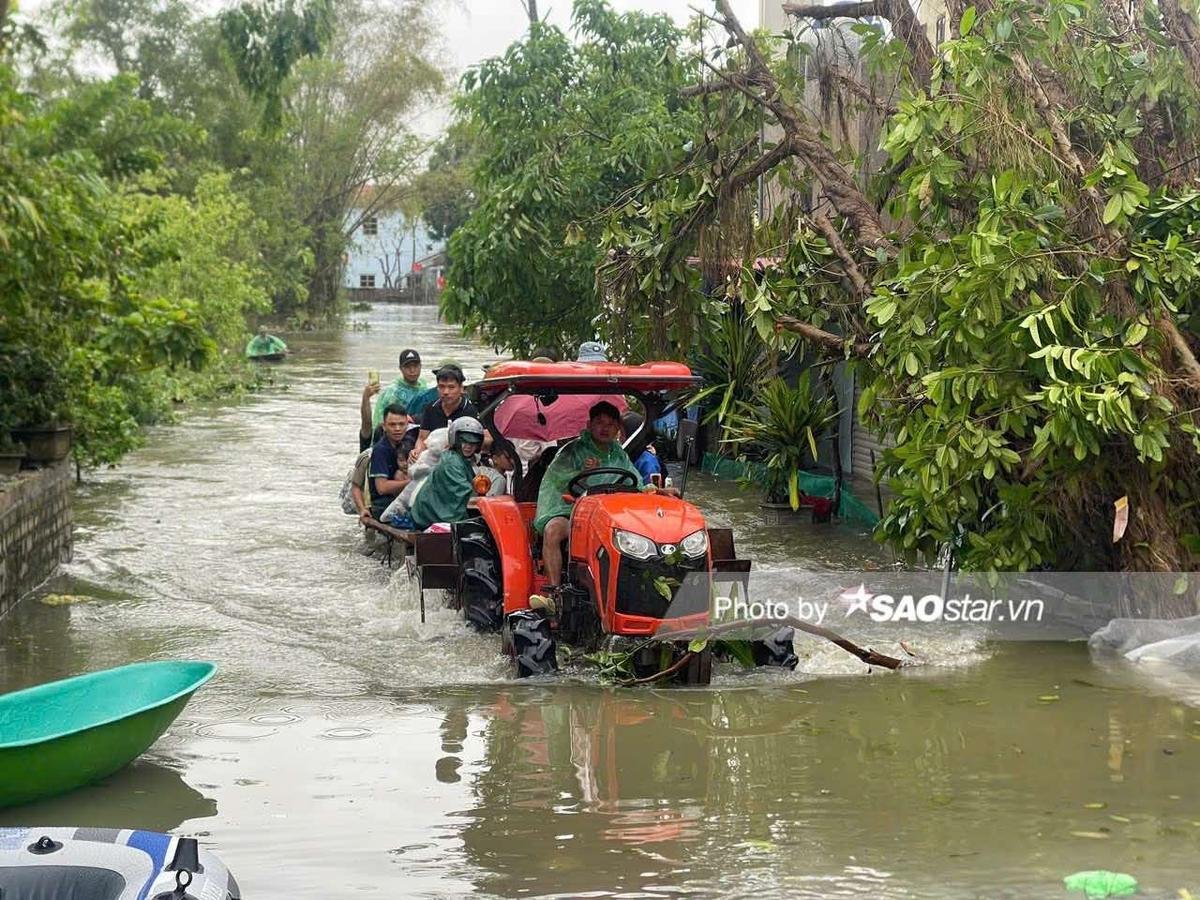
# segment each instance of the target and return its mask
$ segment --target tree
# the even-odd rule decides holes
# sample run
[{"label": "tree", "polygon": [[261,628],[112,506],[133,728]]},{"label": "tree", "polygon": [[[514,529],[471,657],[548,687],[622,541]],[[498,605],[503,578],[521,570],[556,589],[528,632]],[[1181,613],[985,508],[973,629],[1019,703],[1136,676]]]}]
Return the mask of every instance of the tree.
[{"label": "tree", "polygon": [[[767,267],[741,266],[725,286],[749,302],[764,328],[791,332],[820,352],[855,359],[865,386],[860,413],[897,442],[880,466],[895,495],[880,532],[909,554],[930,557],[949,543],[965,568],[995,570],[1049,567],[1169,571],[1195,568],[1200,518],[1200,366],[1196,362],[1200,245],[1199,55],[1195,19],[1173,0],[1132,6],[1076,0],[992,0],[952,10],[954,34],[934,48],[905,0],[784,7],[801,22],[882,16],[892,27],[853,23],[864,65],[849,69],[814,56],[816,90],[839,93],[846,106],[881,122],[882,150],[834,139],[835,126],[814,117],[797,55],[813,49],[795,37],[782,58],[744,30],[724,0],[716,0],[715,23],[732,48],[688,94],[731,97],[723,129],[696,138],[710,147],[711,167],[697,185],[682,177],[659,179],[614,218],[606,283],[628,296],[635,276],[655,271],[656,257],[645,249],[665,240],[684,254],[700,246],[700,234],[730,198],[755,191],[760,176],[790,190],[772,218],[756,225],[745,259],[759,253],[773,258]],[[727,134],[744,128],[748,116],[765,127],[762,148],[745,156]],[[1124,495],[1131,506],[1129,532],[1112,542],[1112,504]],[[1160,612],[1194,613],[1194,598],[1157,598]]]},{"label": "tree", "polygon": [[140,440],[138,425],[162,415],[172,396],[167,385],[217,365],[220,351],[243,338],[246,312],[265,309],[267,298],[255,243],[256,221],[251,210],[230,192],[227,176],[208,176],[189,195],[171,191],[164,161],[195,138],[184,122],[152,111],[130,76],[83,86],[73,96],[48,103],[17,90],[13,69],[0,63],[0,240],[6,265],[0,267],[0,420],[7,425],[36,424],[58,418],[75,423],[77,459],[92,464],[115,461]]},{"label": "tree", "polygon": [[[410,186],[423,148],[409,126],[417,110],[441,88],[442,74],[429,57],[435,26],[427,10],[415,0],[393,3],[370,0],[329,0],[333,28],[326,45],[314,4],[301,8],[288,3],[276,17],[261,14],[261,7],[244,5],[224,20],[224,31],[244,86],[266,104],[268,126],[279,120],[283,144],[292,151],[288,174],[292,209],[305,228],[312,262],[307,291],[308,311],[316,317],[327,318],[338,313],[344,254],[348,238],[365,218],[399,202]],[[262,40],[288,49],[278,57],[259,50]]]},{"label": "tree", "polygon": [[434,240],[445,241],[466,220],[474,207],[475,195],[471,186],[471,172],[476,164],[476,140],[464,121],[453,124],[432,148],[426,169],[418,178],[415,185],[420,214]]},{"label": "tree", "polygon": [[458,106],[463,125],[476,139],[471,185],[476,205],[450,239],[448,287],[441,300],[448,317],[493,343],[523,353],[540,344],[571,345],[593,336],[600,308],[594,283],[603,213],[629,189],[679,157],[695,126],[677,92],[694,74],[679,59],[684,35],[665,17],[637,13],[615,14],[602,0],[576,0],[573,16],[576,44],[555,27],[534,22],[526,38],[466,74]]}]

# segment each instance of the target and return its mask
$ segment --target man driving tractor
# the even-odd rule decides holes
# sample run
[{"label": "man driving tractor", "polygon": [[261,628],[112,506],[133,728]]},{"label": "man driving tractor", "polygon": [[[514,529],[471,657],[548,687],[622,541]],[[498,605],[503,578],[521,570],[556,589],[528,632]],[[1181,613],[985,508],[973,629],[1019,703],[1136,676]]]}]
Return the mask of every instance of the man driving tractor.
[{"label": "man driving tractor", "polygon": [[[588,424],[578,437],[560,449],[547,469],[539,489],[534,529],[542,535],[542,556],[549,589],[559,587],[563,568],[562,545],[569,535],[569,521],[572,505],[564,496],[569,483],[582,473],[599,468],[615,468],[627,470],[641,483],[641,475],[619,443],[621,428],[620,412],[611,402],[601,401],[590,407]],[[613,482],[620,476],[603,474],[595,477],[588,486]]]}]

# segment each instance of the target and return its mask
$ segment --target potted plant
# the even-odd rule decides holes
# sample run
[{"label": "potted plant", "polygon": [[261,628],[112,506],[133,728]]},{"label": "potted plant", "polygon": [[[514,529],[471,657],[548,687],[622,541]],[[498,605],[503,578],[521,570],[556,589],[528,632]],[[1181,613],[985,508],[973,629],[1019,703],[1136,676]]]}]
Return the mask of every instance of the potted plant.
[{"label": "potted plant", "polygon": [[794,512],[800,507],[799,471],[817,460],[818,454],[817,439],[838,414],[836,400],[833,396],[816,397],[809,374],[805,373],[793,388],[781,378],[774,378],[765,384],[756,403],[741,402],[732,413],[728,426],[728,442],[756,450],[762,455],[768,474],[765,499],[769,503],[787,503]]},{"label": "potted plant", "polygon": [[59,413],[66,404],[67,387],[57,361],[27,350],[15,360],[12,372],[13,385],[3,405],[3,416],[9,421],[21,424],[11,428],[12,439],[26,444],[26,458],[34,462],[45,463],[61,460],[69,454],[71,446],[72,425],[59,421]]},{"label": "potted plant", "polygon": [[34,462],[43,463],[55,462],[66,458],[70,452],[73,427],[68,423],[60,423],[52,420],[38,425],[20,427],[12,429],[13,437],[23,442],[27,448],[26,456]]},{"label": "potted plant", "polygon": [[26,454],[26,447],[22,444],[13,440],[9,434],[0,432],[0,476],[10,476],[17,473]]}]

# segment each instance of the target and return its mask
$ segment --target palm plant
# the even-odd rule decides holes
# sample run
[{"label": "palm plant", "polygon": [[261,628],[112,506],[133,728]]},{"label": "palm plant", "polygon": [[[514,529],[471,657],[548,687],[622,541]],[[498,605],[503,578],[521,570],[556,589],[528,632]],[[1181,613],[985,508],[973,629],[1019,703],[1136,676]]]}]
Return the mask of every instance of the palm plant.
[{"label": "palm plant", "polygon": [[696,359],[695,370],[704,380],[704,387],[691,398],[689,405],[707,403],[710,407],[704,421],[722,427],[740,404],[748,402],[762,383],[774,373],[773,354],[740,303],[732,303],[723,307],[721,315],[707,328],[706,345]]},{"label": "palm plant", "polygon": [[814,461],[818,455],[817,439],[838,414],[836,399],[832,396],[817,397],[807,371],[792,388],[781,378],[773,378],[763,387],[755,404],[743,400],[733,410],[727,424],[728,442],[741,447],[752,446],[765,454],[767,468],[771,476],[768,486],[768,499],[781,492],[785,484],[789,501],[793,511],[799,508],[800,498],[798,473],[806,460],[807,451]]}]

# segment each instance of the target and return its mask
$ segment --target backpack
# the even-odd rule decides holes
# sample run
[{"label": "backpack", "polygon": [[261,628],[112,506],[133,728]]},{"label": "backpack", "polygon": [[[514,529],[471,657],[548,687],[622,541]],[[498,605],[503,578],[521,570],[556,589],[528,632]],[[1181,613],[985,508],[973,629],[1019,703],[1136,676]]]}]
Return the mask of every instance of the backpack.
[{"label": "backpack", "polygon": [[[360,453],[345,479],[339,493],[339,499],[343,512],[349,515],[357,515],[359,510],[355,507],[352,490],[355,472],[361,464],[364,459],[369,459],[373,448],[368,448]],[[369,466],[362,487],[365,495],[369,496]]]}]

